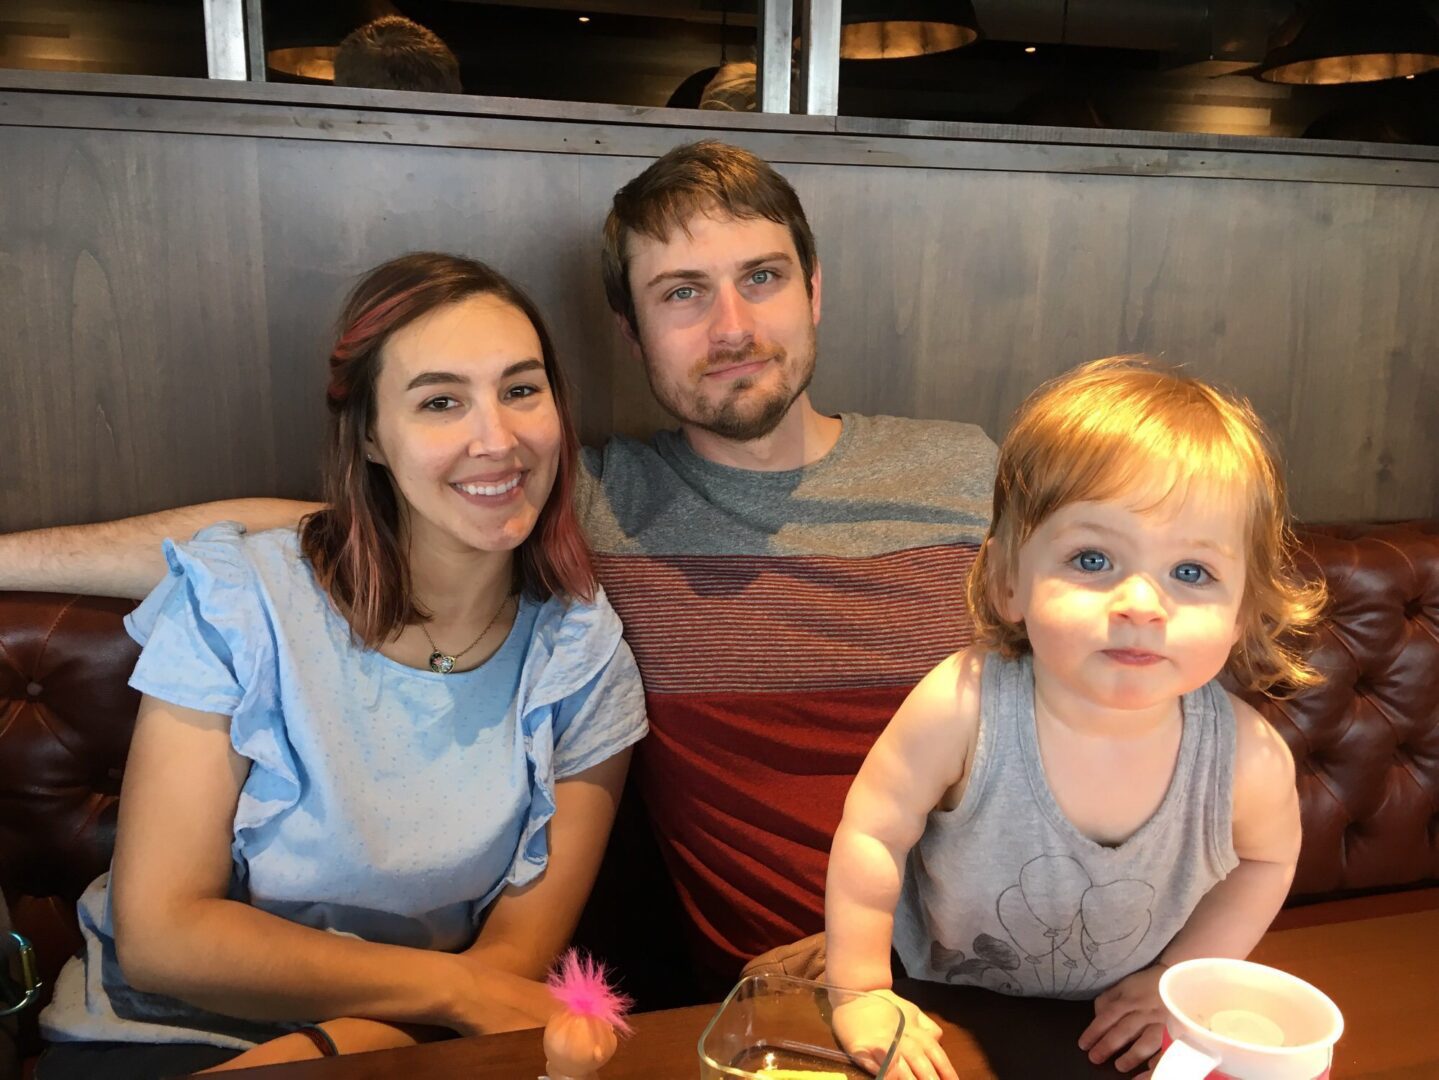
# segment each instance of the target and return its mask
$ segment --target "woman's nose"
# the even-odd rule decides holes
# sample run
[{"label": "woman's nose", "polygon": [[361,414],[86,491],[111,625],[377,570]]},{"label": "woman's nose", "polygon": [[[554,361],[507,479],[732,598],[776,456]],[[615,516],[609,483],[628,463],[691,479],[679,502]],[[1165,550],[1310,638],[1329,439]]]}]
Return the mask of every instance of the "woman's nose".
[{"label": "woman's nose", "polygon": [[469,419],[471,427],[467,453],[471,457],[492,457],[503,456],[511,452],[517,444],[517,437],[502,407],[497,404],[473,408]]}]

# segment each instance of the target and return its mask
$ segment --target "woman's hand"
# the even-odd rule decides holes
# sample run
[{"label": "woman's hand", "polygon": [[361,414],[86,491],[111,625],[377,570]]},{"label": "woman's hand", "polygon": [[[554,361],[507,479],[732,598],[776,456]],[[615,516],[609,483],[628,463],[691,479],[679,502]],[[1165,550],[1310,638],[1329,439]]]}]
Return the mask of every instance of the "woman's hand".
[{"label": "woman's hand", "polygon": [[449,1027],[461,1035],[470,1036],[544,1026],[557,1008],[557,1003],[544,983],[518,975],[490,963],[471,952],[452,955],[453,967],[450,984],[453,995]]},{"label": "woman's hand", "polygon": [[1167,1013],[1158,994],[1159,981],[1164,971],[1163,965],[1157,964],[1129,975],[1095,999],[1095,1018],[1080,1036],[1079,1047],[1087,1053],[1091,1062],[1101,1064],[1123,1048],[1129,1048],[1115,1061],[1116,1069],[1126,1072],[1151,1058],[1160,1050]]},{"label": "woman's hand", "polygon": [[851,998],[834,1009],[832,1020],[835,1033],[841,1045],[859,1066],[877,1074],[893,1036],[895,1024],[893,1010],[875,999],[882,999],[899,1008],[904,1017],[904,1028],[891,1073],[898,1080],[957,1080],[956,1073],[939,1044],[940,1027],[914,1004],[888,990],[874,990],[867,995]]},{"label": "woman's hand", "polygon": [[522,887],[508,887],[490,908],[476,942],[463,953],[442,958],[448,967],[445,986],[450,999],[444,1023],[459,1033],[468,1035],[543,1026],[558,1006],[542,981],[553,959],[568,942],[597,873],[620,796],[630,756],[628,748],[587,770],[555,784],[556,810],[547,827],[551,857],[542,875]]}]

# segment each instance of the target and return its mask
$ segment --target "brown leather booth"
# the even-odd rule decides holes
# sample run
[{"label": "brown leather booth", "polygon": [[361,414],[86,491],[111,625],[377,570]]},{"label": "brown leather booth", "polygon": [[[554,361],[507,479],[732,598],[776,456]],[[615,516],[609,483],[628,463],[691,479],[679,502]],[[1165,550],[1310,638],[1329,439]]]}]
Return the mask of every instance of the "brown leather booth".
[{"label": "brown leather booth", "polygon": [[[1288,701],[1250,696],[1287,741],[1297,760],[1305,842],[1285,922],[1355,917],[1416,905],[1439,907],[1439,522],[1301,529],[1305,572],[1324,575],[1332,598],[1313,656],[1328,683]],[[0,882],[18,930],[32,938],[47,984],[79,944],[73,907],[79,894],[110,862],[121,776],[139,696],[125,685],[138,651],[120,624],[131,603],[90,597],[0,592]],[[621,971],[684,955],[682,943],[667,940],[649,904],[644,920],[613,919],[593,906],[635,903],[634,882],[655,880],[655,868],[616,867],[613,857],[601,880],[628,882],[631,887],[598,889],[584,925],[633,926],[644,932],[628,942],[610,940],[604,950]],[[610,854],[648,849],[618,835]],[[28,1049],[36,1049],[33,1009],[24,1022]],[[622,814],[620,829],[643,828],[642,816]]]}]

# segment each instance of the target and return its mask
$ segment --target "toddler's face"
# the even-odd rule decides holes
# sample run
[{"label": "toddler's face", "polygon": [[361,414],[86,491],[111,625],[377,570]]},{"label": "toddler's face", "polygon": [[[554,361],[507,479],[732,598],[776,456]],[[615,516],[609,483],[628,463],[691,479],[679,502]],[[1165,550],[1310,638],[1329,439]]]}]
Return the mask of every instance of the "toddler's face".
[{"label": "toddler's face", "polygon": [[1120,710],[1141,710],[1163,705],[1209,681],[1222,669],[1238,636],[1238,622],[1245,583],[1246,515],[1240,500],[1197,490],[1172,494],[1157,506],[1106,500],[1072,503],[1047,518],[1020,549],[1017,571],[1004,607],[1005,617],[1023,624],[1033,651],[1037,685],[1047,689],[1055,705]]}]

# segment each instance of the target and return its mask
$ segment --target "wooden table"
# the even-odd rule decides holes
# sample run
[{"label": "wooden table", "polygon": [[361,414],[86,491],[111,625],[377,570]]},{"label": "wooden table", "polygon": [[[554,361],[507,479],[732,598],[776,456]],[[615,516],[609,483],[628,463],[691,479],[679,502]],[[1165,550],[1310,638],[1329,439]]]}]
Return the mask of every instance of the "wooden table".
[{"label": "wooden table", "polygon": [[[1315,984],[1332,997],[1345,1015],[1346,1031],[1335,1052],[1334,1080],[1433,1080],[1439,1076],[1439,911],[1429,911],[1271,932],[1256,949],[1251,959],[1285,969]],[[1117,1075],[1112,1066],[1091,1067],[1075,1044],[1093,1012],[1090,1003],[1011,998],[977,989],[911,982],[896,988],[924,1007],[943,1027],[943,1045],[962,1080],[1056,1080]],[[530,1080],[542,1074],[544,1062],[538,1030],[532,1030],[234,1073],[246,1080],[436,1080],[460,1076],[473,1080]],[[690,1080],[698,1075],[697,1040],[716,1007],[707,1005],[634,1016],[635,1032],[600,1075],[605,1080]]]}]

